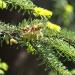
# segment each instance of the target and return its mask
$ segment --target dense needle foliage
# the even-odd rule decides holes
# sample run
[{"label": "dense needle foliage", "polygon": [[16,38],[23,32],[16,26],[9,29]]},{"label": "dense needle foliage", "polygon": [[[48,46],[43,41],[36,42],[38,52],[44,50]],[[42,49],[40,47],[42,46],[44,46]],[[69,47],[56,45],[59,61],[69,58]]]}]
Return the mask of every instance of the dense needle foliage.
[{"label": "dense needle foliage", "polygon": [[[53,12],[43,8],[37,6],[30,0],[0,0],[0,12],[5,10],[10,12],[11,10],[11,12],[15,10],[16,10],[17,13],[20,13],[20,11],[23,16],[26,15],[28,15],[28,20],[25,16],[22,20],[22,21],[17,24],[11,23],[9,23],[9,20],[7,24],[6,21],[2,20],[0,22],[0,44],[2,48],[3,46],[3,44],[1,43],[5,42],[6,44],[6,45],[10,46],[17,45],[17,44],[24,48],[25,48],[25,51],[26,49],[28,53],[34,55],[38,55],[38,59],[41,60],[42,60],[40,64],[44,64],[46,65],[45,70],[47,71],[48,69],[48,71],[52,70],[58,74],[56,75],[73,75],[72,71],[75,67],[73,68],[69,68],[70,64],[71,63],[75,65],[75,32],[71,31],[70,30],[61,28],[60,26],[49,21],[50,17],[52,16]],[[7,70],[7,64],[4,64],[3,69],[0,69],[0,73],[3,73],[2,75],[4,75],[5,70],[6,72]],[[67,65],[65,65],[66,62],[71,62]],[[2,68],[2,64],[0,64],[0,68]],[[8,13],[7,15],[9,15]]]}]

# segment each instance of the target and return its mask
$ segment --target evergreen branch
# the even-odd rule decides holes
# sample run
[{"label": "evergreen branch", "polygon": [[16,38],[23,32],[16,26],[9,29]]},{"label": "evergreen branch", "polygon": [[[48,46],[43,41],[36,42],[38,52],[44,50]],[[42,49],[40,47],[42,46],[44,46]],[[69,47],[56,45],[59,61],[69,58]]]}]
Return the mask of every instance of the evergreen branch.
[{"label": "evergreen branch", "polygon": [[3,32],[11,34],[17,30],[17,27],[13,25],[7,24],[3,23],[5,22],[0,22],[0,32]]},{"label": "evergreen branch", "polygon": [[[42,24],[43,26],[43,20],[42,20],[34,19],[36,20],[31,21],[33,20],[27,20],[29,21],[24,20],[16,26],[17,25],[9,24],[10,23],[7,24],[3,22],[0,22],[0,32],[6,32],[10,34],[12,34],[12,33],[21,31],[21,29],[27,26],[35,25]],[[42,23],[41,24],[41,22],[42,22]],[[19,33],[19,35],[20,35],[20,34]]]},{"label": "evergreen branch", "polygon": [[68,60],[71,60],[75,62],[75,48],[73,46],[69,45],[70,44],[60,39],[54,39],[56,38],[48,40],[50,41],[50,45],[54,48],[55,48],[55,50],[62,54],[64,54],[64,57],[65,55],[67,59],[68,57]]},{"label": "evergreen branch", "polygon": [[75,32],[65,29],[64,28],[58,36],[60,36],[58,37],[62,36],[63,40],[67,42],[71,45],[75,47]]},{"label": "evergreen branch", "polygon": [[66,69],[65,65],[64,67],[63,65],[54,54],[50,49],[50,48],[47,47],[51,47],[46,43],[48,42],[44,43],[43,42],[39,43],[41,42],[34,43],[36,42],[31,43],[33,44],[33,46],[36,50],[37,53],[38,51],[39,56],[44,60],[47,65],[48,68],[52,68],[54,70],[60,75],[73,75]]},{"label": "evergreen branch", "polygon": [[32,2],[31,0],[4,0],[8,3],[8,7],[10,3],[12,6],[13,7],[17,8],[18,6],[22,9],[24,10],[27,9],[31,9],[35,6]]}]

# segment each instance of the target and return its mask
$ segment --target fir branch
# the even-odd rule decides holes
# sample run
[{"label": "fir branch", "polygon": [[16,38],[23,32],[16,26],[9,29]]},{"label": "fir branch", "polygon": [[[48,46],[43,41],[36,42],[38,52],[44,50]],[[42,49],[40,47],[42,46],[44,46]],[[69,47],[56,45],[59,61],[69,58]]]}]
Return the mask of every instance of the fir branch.
[{"label": "fir branch", "polygon": [[61,32],[57,35],[56,36],[60,39],[62,39],[67,42],[74,47],[75,47],[75,32],[73,31],[71,31],[67,29],[65,29],[61,30]]},{"label": "fir branch", "polygon": [[34,48],[36,49],[36,53],[37,51],[39,55],[44,61],[47,65],[47,68],[51,68],[56,71],[59,75],[73,75],[66,69],[65,65],[64,67],[63,65],[54,54],[50,49],[50,47],[46,41],[46,43],[44,42],[45,43],[41,42],[40,44],[39,40],[36,44],[35,42],[32,43]]},{"label": "fir branch", "polygon": [[14,25],[6,24],[4,22],[0,22],[0,32],[3,32],[11,34],[15,32],[17,29],[18,28]]},{"label": "fir branch", "polygon": [[71,60],[75,62],[75,48],[73,46],[69,45],[70,44],[60,39],[54,39],[56,38],[52,39],[52,38],[48,41],[50,41],[50,45],[54,48],[55,48],[55,50],[62,54],[64,54],[64,56],[67,56],[65,57],[69,59],[67,60]]},{"label": "fir branch", "polygon": [[13,7],[17,8],[18,6],[22,9],[26,10],[27,9],[31,9],[35,7],[33,6],[35,6],[31,0],[4,0],[8,3],[8,7],[10,3],[12,6]]}]

